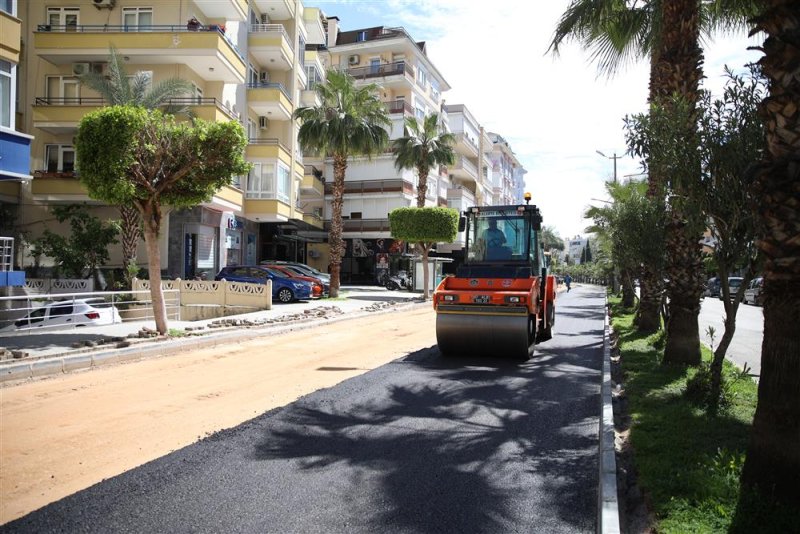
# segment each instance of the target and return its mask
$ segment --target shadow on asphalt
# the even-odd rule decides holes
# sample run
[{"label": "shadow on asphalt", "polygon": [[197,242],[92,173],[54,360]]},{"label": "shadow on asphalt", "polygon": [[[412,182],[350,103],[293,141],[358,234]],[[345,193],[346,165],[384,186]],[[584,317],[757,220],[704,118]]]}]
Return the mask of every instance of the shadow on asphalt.
[{"label": "shadow on asphalt", "polygon": [[419,298],[411,296],[407,297],[382,296],[371,297],[373,296],[347,296],[348,300],[353,300],[375,302],[422,302]]},{"label": "shadow on asphalt", "polygon": [[[368,531],[459,532],[506,532],[525,524],[529,528],[540,514],[574,525],[577,531],[594,530],[596,502],[597,430],[585,424],[597,417],[599,362],[596,343],[555,353],[543,353],[527,362],[490,358],[442,357],[436,346],[423,349],[350,381],[354,390],[367,389],[371,383],[380,387],[342,404],[330,390],[312,394],[287,407],[266,430],[254,453],[258,461],[294,459],[299,468],[323,478],[345,465],[355,486],[364,478],[370,479],[370,500],[380,503],[366,520]],[[559,366],[570,367],[568,372],[559,371]]]}]

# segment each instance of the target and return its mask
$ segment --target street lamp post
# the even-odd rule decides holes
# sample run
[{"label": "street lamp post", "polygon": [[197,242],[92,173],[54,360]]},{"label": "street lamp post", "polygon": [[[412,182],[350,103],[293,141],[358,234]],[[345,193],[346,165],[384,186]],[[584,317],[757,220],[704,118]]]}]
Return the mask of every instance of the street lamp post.
[{"label": "street lamp post", "polygon": [[597,153],[603,157],[609,159],[613,160],[614,167],[614,171],[613,178],[614,183],[617,183],[617,159],[621,159],[623,157],[621,156],[617,156],[615,151],[612,157],[607,156],[602,152],[598,150],[596,150],[596,154]]}]

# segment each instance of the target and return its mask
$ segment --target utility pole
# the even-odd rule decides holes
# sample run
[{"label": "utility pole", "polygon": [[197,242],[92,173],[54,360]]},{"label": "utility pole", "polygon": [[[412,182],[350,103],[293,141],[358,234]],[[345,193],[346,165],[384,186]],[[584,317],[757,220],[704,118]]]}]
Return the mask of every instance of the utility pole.
[{"label": "utility pole", "polygon": [[596,150],[598,154],[605,158],[613,160],[613,170],[614,168],[613,179],[614,183],[617,183],[617,159],[621,159],[623,156],[617,156],[615,151],[612,157],[606,156],[602,151]]}]

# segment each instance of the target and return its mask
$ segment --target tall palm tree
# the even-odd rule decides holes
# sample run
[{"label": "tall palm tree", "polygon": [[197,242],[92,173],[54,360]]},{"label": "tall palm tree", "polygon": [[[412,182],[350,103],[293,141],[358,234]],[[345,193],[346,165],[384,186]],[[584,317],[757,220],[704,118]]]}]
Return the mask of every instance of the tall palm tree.
[{"label": "tall palm tree", "polygon": [[414,117],[405,118],[405,136],[393,140],[393,147],[395,151],[395,166],[399,171],[405,169],[415,169],[417,173],[417,207],[424,207],[426,198],[428,177],[430,169],[442,165],[452,165],[455,160],[453,146],[455,142],[455,136],[443,130],[438,114],[433,113],[420,122]]},{"label": "tall palm tree", "polygon": [[800,175],[800,126],[797,109],[800,81],[797,76],[798,51],[800,47],[800,13],[795,0],[762,0],[762,12],[755,20],[756,30],[765,32],[767,37],[763,45],[764,57],[759,61],[769,85],[769,96],[762,102],[761,109],[767,132],[767,149],[755,173],[753,192],[759,237],[757,243],[765,257],[764,273],[764,333],[757,407],[750,442],[742,475],[744,487],[757,489],[762,496],[770,500],[789,504],[800,510],[800,403],[800,336],[796,333],[800,319]]},{"label": "tall palm tree", "polygon": [[298,134],[298,141],[303,151],[318,152],[332,157],[334,174],[331,223],[329,235],[331,273],[330,296],[337,297],[339,292],[341,260],[344,254],[342,211],[344,196],[344,184],[349,155],[371,156],[384,150],[388,145],[389,138],[387,129],[391,124],[383,104],[377,96],[377,86],[373,84],[357,87],[353,78],[345,72],[330,71],[325,82],[317,85],[315,89],[322,103],[318,106],[297,108],[293,116],[302,121]]},{"label": "tall palm tree", "polygon": [[[123,60],[118,54],[115,48],[111,47],[109,51],[109,58],[107,75],[91,72],[78,77],[81,84],[95,91],[110,105],[135,105],[150,109],[166,107],[166,112],[173,114],[189,114],[188,107],[171,105],[170,100],[190,93],[193,84],[179,78],[169,78],[153,86],[150,74],[140,71],[131,76],[125,68]],[[123,269],[128,286],[131,286],[133,275],[138,270],[137,251],[138,245],[142,238],[140,212],[132,205],[118,205],[121,219],[121,241],[123,260]]]},{"label": "tall palm tree", "polygon": [[[632,3],[625,0],[573,0],[557,26],[550,48],[556,54],[563,41],[574,40],[590,51],[592,59],[597,62],[600,72],[613,76],[625,63],[646,58],[651,63],[650,102],[657,105],[662,98],[671,98],[677,92],[690,102],[696,102],[699,97],[698,81],[702,75],[699,42],[718,30],[730,31],[744,28],[747,18],[754,13],[755,0],[717,0],[713,2],[665,2],[654,0]],[[672,330],[673,342],[667,351],[671,359],[694,362],[700,353],[690,347],[695,337],[691,332],[692,315],[696,318],[695,309],[699,309],[701,282],[699,277],[691,276],[679,285],[670,286],[671,317],[676,317]],[[653,331],[658,329],[663,277],[661,272],[647,266],[642,275],[642,293],[636,326],[642,331]],[[691,239],[678,237],[694,229],[692,224],[686,224],[684,213],[674,213],[670,219],[671,245],[696,249]],[[650,197],[662,197],[666,192],[666,176],[649,166]],[[674,271],[684,273],[698,265],[699,253],[692,255],[676,253],[671,263]],[[689,327],[689,340],[678,339],[686,334],[684,327]],[[681,73],[686,73],[686,83],[678,84]],[[684,41],[678,45],[676,38]]]}]

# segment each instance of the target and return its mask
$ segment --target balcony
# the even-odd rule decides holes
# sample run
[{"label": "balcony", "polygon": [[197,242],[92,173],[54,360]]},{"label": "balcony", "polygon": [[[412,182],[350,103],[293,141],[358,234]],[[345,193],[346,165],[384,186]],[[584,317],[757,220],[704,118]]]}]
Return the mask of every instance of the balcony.
[{"label": "balcony", "polygon": [[4,60],[15,64],[19,64],[21,43],[21,20],[5,12],[0,10],[0,40],[0,60]]},{"label": "balcony", "polygon": [[[401,193],[407,195],[411,195],[415,194],[414,185],[410,182],[400,179],[390,179],[386,180],[371,180],[344,182],[344,194],[362,194],[385,193]],[[333,184],[330,182],[325,182],[325,195],[333,195]]]},{"label": "balcony", "polygon": [[31,182],[31,193],[34,200],[41,201],[58,201],[81,202],[90,200],[86,189],[77,178],[75,172],[51,172],[43,170],[38,170],[34,171],[34,178]]},{"label": "balcony", "polygon": [[318,213],[310,212],[312,213],[303,213],[302,220],[311,226],[320,230],[324,229],[324,223],[322,219]]},{"label": "balcony", "polygon": [[295,4],[294,0],[254,0],[254,3],[260,12],[268,15],[271,20],[286,20],[294,18],[295,14]]},{"label": "balcony", "polygon": [[472,158],[477,158],[479,155],[479,148],[476,142],[468,137],[463,133],[456,133],[456,143],[455,147],[457,152]]},{"label": "balcony", "polygon": [[271,120],[280,120],[282,121],[291,119],[294,108],[289,94],[281,83],[251,83],[247,85],[247,95],[248,105],[257,115],[264,116]]},{"label": "balcony", "polygon": [[241,211],[244,204],[244,196],[241,189],[234,185],[226,185],[216,191],[209,202],[203,203],[203,205],[219,211]]},{"label": "balcony", "polygon": [[320,171],[316,169],[316,167],[309,165],[305,165],[305,172],[300,187],[300,193],[304,195],[309,195],[313,197],[323,198],[325,191],[325,183]]},{"label": "balcony", "polygon": [[249,28],[248,44],[249,52],[258,62],[262,66],[268,69],[286,71],[292,69],[294,64],[294,49],[293,42],[282,24],[251,24]]},{"label": "balcony", "polygon": [[244,201],[244,211],[245,215],[248,219],[255,220],[259,222],[286,222],[295,217],[295,212],[287,203],[276,199],[262,199],[246,197]]},{"label": "balcony", "polygon": [[38,26],[34,34],[34,48],[38,56],[55,65],[61,65],[77,62],[96,62],[107,61],[109,44],[113,45],[129,65],[185,64],[206,81],[218,81],[228,83],[245,83],[246,63],[239,51],[226,36],[222,27],[214,25],[203,28],[191,30],[185,25],[146,25],[138,26],[82,25],[57,26],[47,24]]},{"label": "balcony", "polygon": [[193,0],[194,4],[200,9],[205,16],[211,19],[223,19],[233,21],[243,21],[247,20],[248,6],[247,0]]},{"label": "balcony", "polygon": [[450,174],[458,178],[473,181],[477,181],[478,177],[477,167],[464,156],[457,156],[454,164],[449,167]]},{"label": "balcony", "polygon": [[303,18],[308,36],[307,43],[312,44],[325,44],[326,40],[326,34],[321,17],[320,9],[315,7],[304,7]]},{"label": "balcony", "polygon": [[[109,104],[102,97],[55,98],[45,97],[36,97],[33,107],[33,127],[55,135],[75,132],[82,117],[86,114],[98,108]],[[221,102],[214,98],[201,98],[187,97],[171,99],[163,109],[174,112],[180,109],[187,108],[192,116],[208,121],[228,121],[236,119],[236,115]]]},{"label": "balcony", "polygon": [[414,116],[414,110],[410,104],[410,103],[401,98],[397,100],[384,102],[384,106],[385,106],[389,115],[399,114],[403,114],[405,116]]},{"label": "balcony", "polygon": [[288,148],[276,138],[251,138],[246,149],[246,158],[249,160],[271,160],[280,159],[288,164],[291,160],[291,154]]},{"label": "balcony", "polygon": [[404,61],[390,63],[351,68],[346,70],[347,73],[357,80],[361,80],[373,82],[378,82],[383,85],[388,86],[413,82],[415,78],[413,67]]},{"label": "balcony", "polygon": [[319,96],[315,90],[311,89],[301,91],[300,98],[300,102],[301,106],[308,107],[315,107],[320,106],[322,102]]}]

